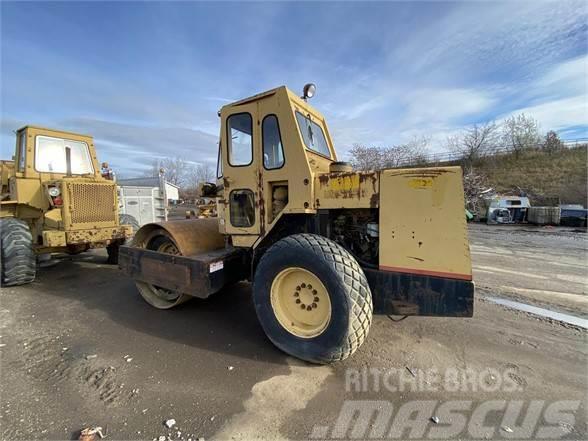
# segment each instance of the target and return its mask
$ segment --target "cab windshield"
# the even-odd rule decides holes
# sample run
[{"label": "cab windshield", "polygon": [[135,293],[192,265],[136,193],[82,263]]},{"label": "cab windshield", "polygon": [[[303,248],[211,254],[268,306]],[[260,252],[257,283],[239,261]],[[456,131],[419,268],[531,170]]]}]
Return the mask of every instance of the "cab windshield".
[{"label": "cab windshield", "polygon": [[296,110],[296,117],[300,131],[305,143],[306,147],[310,150],[320,154],[329,158],[331,158],[330,151],[322,129],[320,126],[310,119],[310,116],[305,116]]},{"label": "cab windshield", "polygon": [[88,146],[85,142],[71,140],[46,136],[36,136],[35,165],[35,169],[39,172],[60,173],[67,174],[66,148],[70,148],[71,168],[71,173],[80,175],[85,174],[93,174],[94,172]]}]

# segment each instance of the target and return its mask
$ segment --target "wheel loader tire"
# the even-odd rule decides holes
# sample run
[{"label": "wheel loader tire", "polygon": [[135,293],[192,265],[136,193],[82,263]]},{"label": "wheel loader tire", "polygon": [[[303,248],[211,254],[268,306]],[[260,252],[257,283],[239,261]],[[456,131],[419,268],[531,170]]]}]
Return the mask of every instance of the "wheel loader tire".
[{"label": "wheel loader tire", "polygon": [[[119,217],[119,224],[122,225],[129,225],[132,227],[133,231],[132,235],[134,236],[140,228],[139,223],[135,217],[131,215],[125,214],[120,214]],[[127,244],[131,241],[127,240]]]},{"label": "wheel loader tire", "polygon": [[346,359],[360,347],[368,334],[371,323],[373,309],[371,292],[365,274],[353,256],[337,243],[320,235],[308,234],[296,234],[280,240],[269,248],[262,257],[255,271],[253,290],[254,304],[259,321],[269,339],[281,350],[298,358],[314,363],[325,364]]},{"label": "wheel loader tire", "polygon": [[26,284],[34,281],[36,273],[36,257],[33,248],[32,236],[28,225],[19,219],[9,218],[0,220],[0,237],[1,259],[1,286],[13,286]]}]

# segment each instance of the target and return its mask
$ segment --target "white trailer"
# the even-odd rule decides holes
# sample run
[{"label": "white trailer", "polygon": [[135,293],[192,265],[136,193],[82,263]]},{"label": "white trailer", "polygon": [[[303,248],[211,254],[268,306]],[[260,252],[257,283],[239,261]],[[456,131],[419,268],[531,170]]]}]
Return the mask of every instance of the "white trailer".
[{"label": "white trailer", "polygon": [[148,178],[117,179],[119,202],[119,207],[122,220],[136,228],[148,223],[167,221],[169,200],[178,200],[178,187],[164,180],[163,176],[158,177]]}]

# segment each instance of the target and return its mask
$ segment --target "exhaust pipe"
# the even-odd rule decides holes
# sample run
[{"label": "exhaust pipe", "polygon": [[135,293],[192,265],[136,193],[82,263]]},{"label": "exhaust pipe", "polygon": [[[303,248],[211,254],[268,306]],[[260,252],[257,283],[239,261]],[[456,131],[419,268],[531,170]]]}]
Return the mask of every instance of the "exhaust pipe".
[{"label": "exhaust pipe", "polygon": [[71,177],[72,176],[71,157],[71,147],[67,146],[65,147],[66,165],[66,175],[67,177]]}]

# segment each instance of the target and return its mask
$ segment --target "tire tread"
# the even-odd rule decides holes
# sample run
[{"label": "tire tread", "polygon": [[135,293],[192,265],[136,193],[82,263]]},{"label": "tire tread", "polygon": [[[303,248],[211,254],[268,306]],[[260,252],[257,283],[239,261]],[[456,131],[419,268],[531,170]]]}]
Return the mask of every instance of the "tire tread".
[{"label": "tire tread", "polygon": [[35,280],[36,270],[36,257],[32,245],[32,236],[29,227],[24,221],[14,218],[0,219],[1,282],[1,286],[15,286],[30,283]]},{"label": "tire tread", "polygon": [[363,271],[356,260],[347,250],[337,243],[323,236],[305,233],[288,236],[275,243],[262,257],[260,264],[265,259],[271,259],[281,253],[288,247],[298,247],[302,249],[310,249],[317,254],[337,272],[343,275],[342,279],[347,289],[350,315],[350,322],[347,334],[338,349],[317,362],[330,363],[346,359],[359,348],[366,338],[371,325],[373,309],[371,293],[367,280]]}]

